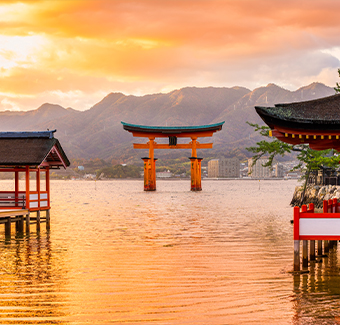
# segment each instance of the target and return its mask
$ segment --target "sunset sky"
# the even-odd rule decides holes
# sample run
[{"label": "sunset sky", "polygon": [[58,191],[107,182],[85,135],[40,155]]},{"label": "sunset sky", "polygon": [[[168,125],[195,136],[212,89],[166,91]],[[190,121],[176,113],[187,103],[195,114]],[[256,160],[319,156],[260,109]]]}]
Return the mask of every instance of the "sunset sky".
[{"label": "sunset sky", "polygon": [[14,1],[0,0],[0,110],[26,110],[35,109],[46,102],[81,110],[87,110],[110,92],[138,95],[165,92],[188,86],[204,87],[209,86],[222,87],[243,86],[252,90],[272,82],[291,91],[314,82],[321,82],[332,87],[340,80],[337,71],[340,66],[340,0],[137,0],[84,0]]}]

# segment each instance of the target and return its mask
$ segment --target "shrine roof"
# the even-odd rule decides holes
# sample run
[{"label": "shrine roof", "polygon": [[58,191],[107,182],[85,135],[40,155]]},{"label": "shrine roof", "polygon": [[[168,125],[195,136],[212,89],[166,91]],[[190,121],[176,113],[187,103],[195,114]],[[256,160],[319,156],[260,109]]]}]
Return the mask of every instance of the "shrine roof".
[{"label": "shrine roof", "polygon": [[133,132],[159,133],[165,134],[182,133],[202,132],[209,131],[218,131],[222,129],[222,125],[225,123],[224,121],[219,123],[207,125],[193,126],[150,126],[131,124],[123,122],[120,122],[123,124],[123,128],[128,131]]},{"label": "shrine roof", "polygon": [[55,131],[29,132],[0,132],[0,166],[39,166],[44,164],[44,166],[57,167],[61,166],[66,167],[70,165],[70,163],[58,140],[53,135]]},{"label": "shrine roof", "polygon": [[273,107],[268,107],[256,106],[255,109],[264,122],[273,129],[276,127],[288,127],[294,129],[323,130],[340,130],[340,94],[334,95],[314,100],[291,103],[283,104],[277,104]]}]

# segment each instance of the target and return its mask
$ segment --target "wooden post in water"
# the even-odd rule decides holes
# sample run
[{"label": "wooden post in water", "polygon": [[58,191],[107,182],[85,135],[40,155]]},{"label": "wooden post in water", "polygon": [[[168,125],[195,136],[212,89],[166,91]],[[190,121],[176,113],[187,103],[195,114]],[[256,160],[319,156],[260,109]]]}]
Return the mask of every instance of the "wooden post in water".
[{"label": "wooden post in water", "polygon": [[299,212],[300,208],[298,207],[294,207],[294,271],[300,271],[300,240],[298,239],[299,237]]},{"label": "wooden post in water", "polygon": [[307,240],[303,240],[303,260],[302,264],[303,268],[308,268],[308,242]]},{"label": "wooden post in water", "polygon": [[315,261],[315,240],[311,240],[310,243],[310,261]]},{"label": "wooden post in water", "polygon": [[16,217],[20,219],[16,221],[16,231],[19,233],[23,233],[24,229],[24,218],[25,217],[21,216]]},{"label": "wooden post in water", "polygon": [[28,212],[26,216],[26,233],[29,233],[30,231],[30,213]]},{"label": "wooden post in water", "polygon": [[326,240],[324,242],[324,252],[325,254],[329,253],[329,242],[330,241]]},{"label": "wooden post in water", "polygon": [[47,210],[46,211],[46,230],[50,230],[50,209],[49,209]]},{"label": "wooden post in water", "polygon": [[36,231],[39,232],[40,232],[40,211],[37,211],[36,222]]},{"label": "wooden post in water", "polygon": [[323,252],[322,251],[322,240],[318,240],[317,242],[318,242],[317,254],[318,256],[322,256]]},{"label": "wooden post in water", "polygon": [[6,218],[5,227],[5,235],[6,237],[10,237],[11,235],[11,217],[7,217],[9,218]]}]

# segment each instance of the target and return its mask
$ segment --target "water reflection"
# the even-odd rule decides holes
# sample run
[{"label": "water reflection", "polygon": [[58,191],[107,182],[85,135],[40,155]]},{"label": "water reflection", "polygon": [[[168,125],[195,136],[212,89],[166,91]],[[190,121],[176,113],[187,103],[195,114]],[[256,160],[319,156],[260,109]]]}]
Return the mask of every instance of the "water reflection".
[{"label": "water reflection", "polygon": [[63,291],[65,284],[65,268],[63,265],[63,252],[52,251],[50,236],[50,232],[40,234],[17,235],[11,239],[6,239],[0,242],[0,268],[1,272],[0,281],[0,324],[68,324],[61,320],[65,313],[65,302],[68,298]]},{"label": "water reflection", "polygon": [[312,264],[310,274],[294,277],[286,272],[293,267],[293,227],[290,222],[293,212],[289,204],[296,184],[290,181],[267,181],[260,184],[252,181],[206,181],[202,193],[190,193],[187,182],[167,181],[159,182],[157,192],[147,193],[142,192],[142,182],[127,181],[89,182],[53,181],[52,190],[51,233],[42,231],[40,236],[32,232],[30,236],[15,236],[13,231],[11,240],[6,240],[0,228],[0,324],[44,324],[93,325],[122,324],[221,325],[278,324],[282,325],[337,324],[340,313],[340,277],[338,251],[334,249],[322,263]]},{"label": "water reflection", "polygon": [[338,250],[336,247],[330,250],[328,257],[324,258],[318,262],[310,262],[309,274],[297,275],[293,276],[294,288],[294,296],[293,297],[295,313],[293,320],[293,325],[312,324],[340,324],[340,270],[338,262]]}]

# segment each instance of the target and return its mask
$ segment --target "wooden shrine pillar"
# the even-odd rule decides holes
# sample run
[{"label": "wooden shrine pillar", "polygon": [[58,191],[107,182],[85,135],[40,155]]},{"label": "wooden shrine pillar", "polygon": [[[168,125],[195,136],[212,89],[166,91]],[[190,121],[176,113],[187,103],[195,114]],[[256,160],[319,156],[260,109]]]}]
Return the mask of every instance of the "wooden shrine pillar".
[{"label": "wooden shrine pillar", "polygon": [[41,196],[40,191],[41,193],[40,184],[40,168],[37,168],[36,173],[36,189],[38,197],[38,208],[40,211],[40,194]]},{"label": "wooden shrine pillar", "polygon": [[46,167],[45,173],[46,189],[48,197],[48,209],[50,209],[50,176],[49,171],[50,171],[49,167]]},{"label": "wooden shrine pillar", "polygon": [[25,198],[25,208],[28,209],[30,208],[30,201],[29,203],[30,195],[30,173],[29,166],[26,166],[25,173],[25,181],[26,185],[25,192],[26,197]]},{"label": "wooden shrine pillar", "polygon": [[15,170],[15,207],[18,207],[19,205],[19,174],[18,170]]}]

